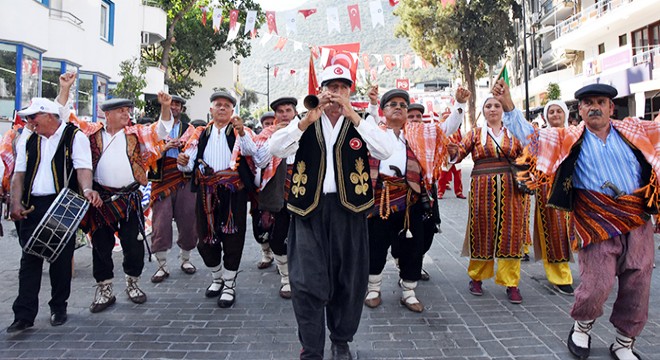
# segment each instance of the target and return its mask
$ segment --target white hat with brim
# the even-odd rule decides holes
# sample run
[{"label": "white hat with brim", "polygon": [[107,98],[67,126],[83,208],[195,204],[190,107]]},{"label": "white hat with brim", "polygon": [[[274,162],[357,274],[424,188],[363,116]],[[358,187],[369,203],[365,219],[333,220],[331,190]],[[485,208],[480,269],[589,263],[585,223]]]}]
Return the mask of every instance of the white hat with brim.
[{"label": "white hat with brim", "polygon": [[332,65],[325,68],[322,73],[322,79],[321,86],[325,86],[332,81],[337,80],[347,83],[350,86],[352,86],[353,82],[351,75],[351,73],[349,69],[343,66],[339,65]]},{"label": "white hat with brim", "polygon": [[18,111],[18,115],[22,117],[33,115],[39,113],[47,113],[59,115],[60,106],[54,102],[45,98],[33,98],[30,104],[27,108]]}]

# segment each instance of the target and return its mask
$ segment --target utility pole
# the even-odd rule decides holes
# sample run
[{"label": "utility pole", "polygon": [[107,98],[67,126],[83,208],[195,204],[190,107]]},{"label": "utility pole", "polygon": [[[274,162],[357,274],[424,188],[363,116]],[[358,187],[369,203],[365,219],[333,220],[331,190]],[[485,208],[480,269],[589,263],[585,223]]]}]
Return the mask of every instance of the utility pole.
[{"label": "utility pole", "polygon": [[270,69],[278,65],[285,64],[283,63],[272,64],[266,63],[268,64],[264,67],[267,71],[267,89],[266,93],[267,99],[267,107],[269,106],[270,102],[270,88],[269,84],[270,76]]}]

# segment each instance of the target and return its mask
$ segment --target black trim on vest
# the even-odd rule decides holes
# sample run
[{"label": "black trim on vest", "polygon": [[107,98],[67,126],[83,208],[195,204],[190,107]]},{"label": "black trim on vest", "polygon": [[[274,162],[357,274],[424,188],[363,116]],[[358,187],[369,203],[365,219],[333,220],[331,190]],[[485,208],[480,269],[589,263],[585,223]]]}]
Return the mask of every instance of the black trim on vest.
[{"label": "black trim on vest", "polygon": [[[156,169],[152,170],[150,169],[147,174],[148,180],[154,182],[158,182],[162,181],[163,175],[162,171],[165,157],[167,156],[164,153],[163,156],[157,160]],[[190,125],[179,120],[180,127],[179,125],[179,130],[177,138],[180,138],[186,131]],[[192,171],[187,173],[184,173],[184,177],[189,179],[192,175]],[[179,149],[181,153],[183,145]]]},{"label": "black trim on vest", "polygon": [[[342,206],[353,213],[361,213],[372,207],[374,202],[372,185],[366,144],[350,120],[345,119],[341,125],[341,129],[334,147],[334,166],[338,197]],[[313,126],[305,130],[299,142],[299,149],[296,153],[287,207],[292,214],[303,217],[308,217],[319,208],[325,175],[326,163],[326,152],[325,143],[322,131],[321,121],[316,121]]]},{"label": "black trim on vest", "polygon": [[[199,159],[203,159],[204,152],[208,142],[211,132],[216,125],[210,123],[200,135],[199,139],[197,155],[193,165],[191,189],[192,192],[196,192],[199,186],[196,181],[196,171],[193,170],[198,166]],[[247,162],[247,159],[241,154],[239,157],[238,167],[237,171],[245,189],[249,192],[253,192],[257,189],[254,184],[254,179],[255,175],[252,172]],[[229,149],[231,152],[236,140],[233,129],[233,125],[231,123],[226,126],[225,134]]]},{"label": "black trim on vest", "polygon": [[[68,189],[78,192],[79,187],[76,173],[72,172],[73,164],[71,153],[75,134],[80,130],[74,125],[69,123],[65,126],[58,146],[51,162],[51,169],[53,176],[56,193],[59,193],[64,185],[64,179],[65,173],[71,173],[69,178]],[[22,202],[24,206],[29,207],[32,187],[41,159],[41,138],[37,133],[33,133],[28,139],[26,143],[26,175],[24,181]]]}]

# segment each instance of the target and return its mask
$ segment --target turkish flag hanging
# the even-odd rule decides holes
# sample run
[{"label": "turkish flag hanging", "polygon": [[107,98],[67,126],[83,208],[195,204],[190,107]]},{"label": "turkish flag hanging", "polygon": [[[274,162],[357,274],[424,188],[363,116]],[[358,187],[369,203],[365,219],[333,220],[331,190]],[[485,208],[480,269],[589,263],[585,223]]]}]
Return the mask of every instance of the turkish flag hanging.
[{"label": "turkish flag hanging", "polygon": [[230,30],[232,30],[235,28],[237,21],[239,13],[239,10],[235,9],[230,11]]},{"label": "turkish flag hanging", "polygon": [[278,34],[277,30],[275,12],[273,11],[266,11],[267,24],[268,26],[269,33],[273,33]]},{"label": "turkish flag hanging", "polygon": [[362,53],[361,55],[361,59],[363,62],[364,67],[367,71],[368,73],[370,70],[370,66],[369,57],[368,53]]},{"label": "turkish flag hanging", "polygon": [[284,47],[288,40],[288,39],[284,37],[280,37],[277,43],[274,48],[274,50],[276,49],[282,51],[283,47]]},{"label": "turkish flag hanging", "polygon": [[207,16],[207,12],[208,8],[206,7],[200,7],[200,8],[202,11],[202,16],[201,21],[204,27],[205,25],[206,27]]},{"label": "turkish flag hanging", "polygon": [[355,90],[355,83],[357,75],[358,55],[360,47],[360,43],[345,43],[347,44],[325,45],[321,46],[322,64],[324,64],[324,68],[333,65],[341,65],[349,69],[351,73],[351,77],[353,81],[353,85],[352,90]]},{"label": "turkish flag hanging", "polygon": [[395,87],[402,90],[409,91],[409,79],[405,78],[406,79],[396,79],[395,83]]},{"label": "turkish flag hanging", "polygon": [[306,19],[311,15],[317,12],[317,9],[315,8],[313,9],[302,9],[297,12],[301,13],[304,17]]},{"label": "turkish flag hanging", "polygon": [[392,55],[386,54],[387,55],[383,55],[383,58],[384,64],[388,70],[392,70],[396,65],[396,64]]},{"label": "turkish flag hanging", "polygon": [[361,23],[359,9],[358,4],[354,4],[356,5],[350,5],[347,7],[348,9],[349,16],[351,28],[353,32],[356,28],[361,30]]},{"label": "turkish flag hanging", "polygon": [[401,67],[404,69],[408,69],[411,68],[412,56],[409,54],[405,54],[407,55],[404,55]]},{"label": "turkish flag hanging", "polygon": [[390,5],[393,7],[399,3],[399,0],[389,0]]},{"label": "turkish flag hanging", "polygon": [[311,52],[315,59],[318,59],[320,55],[319,52],[320,51],[318,46],[312,46],[310,49]]},{"label": "turkish flag hanging", "polygon": [[279,71],[279,67],[275,66],[274,69],[274,77],[277,77]]},{"label": "turkish flag hanging", "polygon": [[317,95],[319,86],[314,64],[314,56],[312,51],[310,51],[309,68],[308,94]]}]

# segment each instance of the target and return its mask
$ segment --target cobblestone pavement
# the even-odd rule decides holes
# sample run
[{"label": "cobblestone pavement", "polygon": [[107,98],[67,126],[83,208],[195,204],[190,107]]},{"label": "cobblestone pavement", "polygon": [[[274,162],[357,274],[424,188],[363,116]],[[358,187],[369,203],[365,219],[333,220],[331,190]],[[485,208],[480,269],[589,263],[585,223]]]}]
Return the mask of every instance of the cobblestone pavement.
[{"label": "cobblestone pavement", "polygon": [[[154,262],[146,264],[141,285],[148,295],[148,301],[142,305],[132,304],[125,295],[120,253],[115,253],[117,303],[104,313],[91,314],[88,309],[95,291],[91,268],[91,252],[89,248],[78,249],[75,254],[75,271],[68,311],[70,320],[63,326],[51,327],[48,322],[48,302],[50,289],[46,270],[40,298],[41,307],[33,328],[11,337],[3,331],[13,320],[11,305],[17,293],[17,275],[20,253],[13,224],[3,221],[6,236],[1,239],[3,250],[0,255],[0,324],[3,328],[0,345],[0,359],[70,358],[75,359],[296,359],[300,349],[291,303],[278,297],[279,279],[274,266],[265,270],[258,270],[259,247],[249,234],[238,280],[236,304],[230,309],[218,309],[215,299],[204,298],[204,291],[212,279],[195,251],[192,259],[199,272],[188,276],[178,269],[177,250],[169,254],[171,276],[161,284],[152,284],[148,280],[157,268]],[[411,313],[399,304],[400,291],[394,265],[389,261],[384,273],[383,304],[377,309],[364,309],[360,326],[351,347],[355,359],[572,359],[564,344],[572,322],[568,314],[573,298],[557,294],[547,282],[540,262],[523,263],[520,287],[524,300],[523,305],[513,305],[507,301],[504,288],[494,284],[492,280],[484,282],[484,297],[474,297],[467,292],[467,259],[460,257],[467,214],[467,200],[456,199],[450,190],[441,202],[442,228],[424,262],[424,266],[431,276],[431,281],[419,283],[417,294],[426,307],[422,314]],[[654,276],[649,321],[635,346],[645,359],[660,359],[660,303],[658,299],[660,280]],[[611,295],[604,314],[594,326],[591,359],[609,359],[608,347],[614,337],[614,331],[608,319],[613,299]],[[464,185],[467,190],[470,170],[469,165],[463,168]],[[571,264],[577,285],[580,281],[577,265]]]}]

